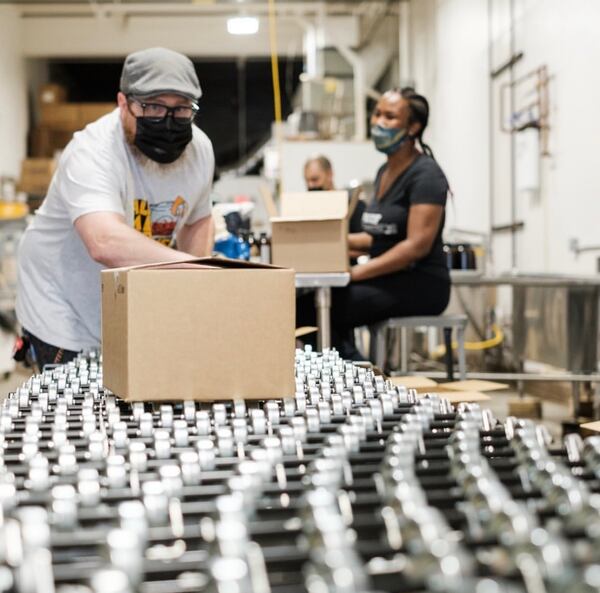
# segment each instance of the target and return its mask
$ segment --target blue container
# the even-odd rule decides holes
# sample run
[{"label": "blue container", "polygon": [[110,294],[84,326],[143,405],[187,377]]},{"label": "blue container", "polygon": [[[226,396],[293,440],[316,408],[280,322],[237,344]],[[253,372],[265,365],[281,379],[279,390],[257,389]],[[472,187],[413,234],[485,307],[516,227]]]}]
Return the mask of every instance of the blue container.
[{"label": "blue container", "polygon": [[250,257],[250,247],[248,242],[244,241],[242,237],[238,237],[230,233],[226,238],[215,241],[214,250],[228,258],[244,260],[248,261]]}]

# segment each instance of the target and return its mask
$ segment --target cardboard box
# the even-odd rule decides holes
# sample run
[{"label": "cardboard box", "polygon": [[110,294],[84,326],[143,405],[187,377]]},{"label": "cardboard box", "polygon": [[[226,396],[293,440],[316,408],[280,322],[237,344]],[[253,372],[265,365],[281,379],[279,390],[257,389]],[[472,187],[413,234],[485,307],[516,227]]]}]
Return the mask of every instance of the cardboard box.
[{"label": "cardboard box", "polygon": [[49,103],[40,105],[40,123],[55,130],[72,131],[79,129],[80,108],[78,103]]},{"label": "cardboard box", "polygon": [[21,166],[21,172],[17,190],[31,194],[38,195],[45,195],[52,179],[56,166],[56,162],[50,158],[29,158],[23,160]]},{"label": "cardboard box", "polygon": [[272,236],[272,264],[292,268],[297,272],[307,273],[346,272],[349,268],[349,259],[347,241],[348,194],[344,191],[286,193],[281,195],[281,216],[271,218]]},{"label": "cardboard box", "polygon": [[226,259],[204,258],[178,264],[157,264],[102,271],[102,327],[103,381],[105,386],[119,396],[130,401],[180,400],[264,399],[292,397],[295,392],[294,371],[295,288],[293,270]]},{"label": "cardboard box", "polygon": [[456,404],[465,402],[472,403],[476,402],[478,403],[487,402],[491,400],[490,396],[484,393],[475,391],[442,391],[438,390],[434,393],[439,393],[439,396],[447,400],[452,404]]},{"label": "cardboard box", "polygon": [[510,385],[496,382],[471,379],[467,379],[469,380],[449,382],[443,384],[444,390],[469,391],[474,391],[485,392],[509,389]]},{"label": "cardboard box", "polygon": [[73,136],[73,131],[56,130],[47,126],[36,126],[31,133],[31,156],[36,157],[53,157],[57,151],[64,149]]},{"label": "cardboard box", "polygon": [[42,84],[39,89],[38,94],[38,100],[40,105],[46,104],[63,103],[67,100],[67,91],[65,87],[59,84],[53,83]]},{"label": "cardboard box", "polygon": [[582,437],[597,436],[600,431],[600,421],[593,421],[581,424],[580,425],[580,433]]},{"label": "cardboard box", "polygon": [[388,379],[392,382],[392,384],[405,387],[408,389],[415,389],[419,393],[426,393],[437,392],[439,389],[439,384],[435,381],[426,377],[420,376],[395,376]]},{"label": "cardboard box", "polygon": [[113,103],[50,103],[40,105],[40,123],[44,126],[48,127],[54,130],[73,132],[82,129],[88,124],[111,112],[117,106]]},{"label": "cardboard box", "polygon": [[79,128],[82,129],[88,124],[93,122],[117,108],[115,103],[81,103],[79,106]]}]

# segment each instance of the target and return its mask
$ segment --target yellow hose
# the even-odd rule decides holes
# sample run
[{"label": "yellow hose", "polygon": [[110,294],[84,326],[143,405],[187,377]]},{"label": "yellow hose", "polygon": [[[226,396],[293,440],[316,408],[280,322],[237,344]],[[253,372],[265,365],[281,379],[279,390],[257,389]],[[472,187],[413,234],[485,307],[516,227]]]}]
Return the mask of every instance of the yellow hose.
[{"label": "yellow hose", "polygon": [[279,76],[278,63],[277,40],[275,5],[275,0],[268,0],[269,32],[270,44],[271,62],[274,108],[274,114],[276,123],[280,123],[282,120],[281,97]]},{"label": "yellow hose", "polygon": [[[494,334],[492,338],[483,341],[475,342],[465,342],[465,350],[472,351],[479,351],[492,348],[499,345],[503,342],[504,336],[502,329],[497,324],[493,324],[492,327]],[[445,355],[446,350],[444,345],[439,345],[432,353],[432,357],[441,357]],[[458,345],[457,341],[452,341],[452,348],[453,350],[457,349]]]}]

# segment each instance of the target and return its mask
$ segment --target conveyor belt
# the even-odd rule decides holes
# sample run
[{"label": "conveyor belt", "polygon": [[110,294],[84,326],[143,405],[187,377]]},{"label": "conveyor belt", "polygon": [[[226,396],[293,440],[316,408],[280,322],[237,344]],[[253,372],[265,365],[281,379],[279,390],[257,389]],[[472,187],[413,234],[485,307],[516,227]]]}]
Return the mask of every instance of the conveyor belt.
[{"label": "conveyor belt", "polygon": [[315,353],[309,350],[296,353],[296,396],[292,401],[128,404],[102,388],[102,363],[93,354],[33,377],[6,399],[0,412],[0,498],[3,520],[0,526],[0,592],[43,593],[180,593],[187,592],[292,593],[441,592],[511,593],[600,592],[600,439],[569,436],[564,443],[553,444],[543,427],[511,417],[502,425],[478,405],[453,406],[433,393],[418,400],[415,393],[340,359],[336,352]]}]

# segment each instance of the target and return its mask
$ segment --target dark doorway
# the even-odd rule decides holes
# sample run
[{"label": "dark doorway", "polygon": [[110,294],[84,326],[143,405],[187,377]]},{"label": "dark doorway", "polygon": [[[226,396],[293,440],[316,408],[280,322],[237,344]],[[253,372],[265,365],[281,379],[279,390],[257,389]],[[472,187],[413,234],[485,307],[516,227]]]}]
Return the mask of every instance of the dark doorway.
[{"label": "dark doorway", "polygon": [[[198,126],[206,132],[213,144],[217,166],[224,169],[243,161],[244,157],[269,137],[274,117],[270,59],[266,58],[240,58],[214,61],[193,60],[203,90],[197,122]],[[106,102],[115,101],[123,60],[88,60],[49,61],[49,81],[61,84],[67,88],[69,101],[80,102]],[[281,82],[282,112],[285,118],[291,112],[293,95],[298,85],[303,66],[302,58],[280,60],[279,73]]]}]

